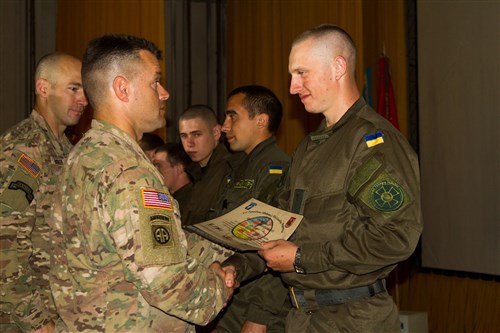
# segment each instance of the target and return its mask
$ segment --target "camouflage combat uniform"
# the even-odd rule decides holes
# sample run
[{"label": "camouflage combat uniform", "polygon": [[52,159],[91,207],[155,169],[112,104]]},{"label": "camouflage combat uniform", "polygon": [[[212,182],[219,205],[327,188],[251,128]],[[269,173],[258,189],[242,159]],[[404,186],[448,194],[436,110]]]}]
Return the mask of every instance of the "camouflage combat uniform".
[{"label": "camouflage combat uniform", "polygon": [[[275,136],[273,136],[260,143],[248,154],[241,152],[228,158],[232,170],[224,192],[219,199],[213,217],[221,215],[236,208],[252,197],[272,205],[276,205],[276,195],[280,190],[283,184],[290,165],[290,157],[278,147]],[[268,273],[248,283],[242,285],[236,293],[233,298],[218,320],[217,327],[218,332],[239,332],[245,320],[267,325],[267,332],[284,332],[285,318],[290,308],[288,300],[288,290],[283,284],[279,275]]]},{"label": "camouflage combat uniform", "polygon": [[206,324],[220,311],[227,296],[223,281],[213,271],[202,266],[187,254],[186,240],[180,224],[178,205],[162,182],[162,177],[137,144],[130,136],[109,123],[93,120],[92,127],[75,147],[63,169],[64,184],[54,206],[53,239],[55,243],[51,276],[51,285],[55,301],[61,318],[56,325],[57,330],[75,332],[194,332],[194,326],[184,321],[198,324]]},{"label": "camouflage combat uniform", "polygon": [[1,144],[0,161],[1,246],[0,279],[0,315],[1,321],[0,332],[19,331],[14,326],[6,323],[14,323],[23,331],[36,329],[57,318],[48,282],[49,258],[49,229],[46,221],[52,201],[52,197],[56,184],[55,178],[61,171],[63,162],[72,147],[66,136],[58,142],[45,120],[36,110],[29,117],[4,133],[0,139]]}]

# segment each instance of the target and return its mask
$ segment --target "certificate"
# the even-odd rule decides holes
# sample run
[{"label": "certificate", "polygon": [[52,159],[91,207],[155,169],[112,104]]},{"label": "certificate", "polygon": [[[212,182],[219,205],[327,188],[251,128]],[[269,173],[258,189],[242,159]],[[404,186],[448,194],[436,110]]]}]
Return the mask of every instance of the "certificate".
[{"label": "certificate", "polygon": [[302,215],[296,214],[273,207],[256,199],[252,198],[233,210],[217,218],[185,227],[190,231],[194,232],[211,241],[233,250],[239,251],[258,250],[261,243],[272,240],[284,239],[288,239],[298,226],[302,219]]}]

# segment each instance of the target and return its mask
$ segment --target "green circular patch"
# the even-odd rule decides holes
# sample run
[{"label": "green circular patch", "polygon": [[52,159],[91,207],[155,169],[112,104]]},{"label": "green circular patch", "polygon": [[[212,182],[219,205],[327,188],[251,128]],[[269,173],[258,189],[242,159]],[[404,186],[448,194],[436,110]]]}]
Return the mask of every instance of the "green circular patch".
[{"label": "green circular patch", "polygon": [[382,212],[390,212],[398,210],[403,204],[404,200],[404,192],[402,188],[396,183],[388,180],[384,180],[375,184],[372,188],[371,195],[371,202],[374,208]]}]

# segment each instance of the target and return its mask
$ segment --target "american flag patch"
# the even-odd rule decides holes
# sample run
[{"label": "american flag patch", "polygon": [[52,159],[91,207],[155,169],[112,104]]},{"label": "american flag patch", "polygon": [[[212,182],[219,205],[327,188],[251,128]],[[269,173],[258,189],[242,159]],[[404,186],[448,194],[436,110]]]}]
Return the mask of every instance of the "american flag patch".
[{"label": "american flag patch", "polygon": [[39,177],[40,172],[40,168],[38,164],[32,159],[30,157],[23,153],[20,157],[17,162],[25,169],[35,178]]},{"label": "american flag patch", "polygon": [[283,174],[283,168],[282,166],[278,166],[270,165],[269,168],[269,174]]},{"label": "american flag patch", "polygon": [[146,208],[156,208],[168,210],[172,210],[172,203],[170,197],[168,193],[152,190],[148,190],[142,189],[142,194],[143,206]]}]

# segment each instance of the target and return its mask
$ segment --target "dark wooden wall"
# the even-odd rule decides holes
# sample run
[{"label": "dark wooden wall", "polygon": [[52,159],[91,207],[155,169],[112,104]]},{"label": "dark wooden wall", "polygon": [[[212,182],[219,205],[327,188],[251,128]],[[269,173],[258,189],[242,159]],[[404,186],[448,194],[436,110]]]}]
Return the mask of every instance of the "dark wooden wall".
[{"label": "dark wooden wall", "polygon": [[[164,0],[149,0],[145,1],[137,0],[58,0],[57,17],[57,50],[66,52],[82,59],[87,43],[94,38],[107,33],[120,33],[136,35],[149,39],[157,45],[161,50],[165,50],[164,5]],[[90,121],[92,117],[92,111],[89,107],[78,124],[74,129],[75,135],[78,139],[90,126]],[[164,127],[155,132],[163,138],[166,139],[166,132]],[[165,62],[161,62],[162,73],[165,73]]]}]

